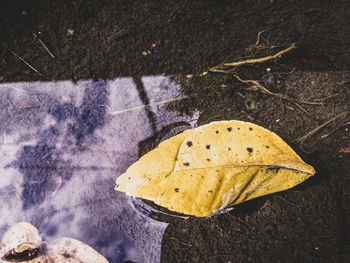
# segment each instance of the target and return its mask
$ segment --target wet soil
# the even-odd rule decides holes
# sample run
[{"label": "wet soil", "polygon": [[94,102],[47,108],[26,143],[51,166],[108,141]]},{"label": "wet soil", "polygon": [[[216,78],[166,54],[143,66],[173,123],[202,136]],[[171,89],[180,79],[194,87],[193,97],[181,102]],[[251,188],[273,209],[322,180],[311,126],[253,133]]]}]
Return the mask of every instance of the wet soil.
[{"label": "wet soil", "polygon": [[[56,80],[101,79],[123,76],[133,76],[137,79],[143,75],[165,74],[173,76],[183,86],[183,92],[190,97],[185,103],[170,105],[180,112],[190,112],[197,109],[201,112],[199,124],[203,124],[216,120],[236,119],[250,121],[275,131],[295,149],[304,160],[315,167],[317,174],[306,182],[290,190],[247,202],[238,206],[231,212],[206,219],[165,219],[170,223],[163,238],[161,262],[350,262],[350,131],[349,117],[350,85],[350,36],[349,1],[217,1],[82,1],[5,1],[1,9],[0,82],[46,80],[15,56],[21,57],[47,78]],[[317,104],[292,103],[278,97],[265,94],[227,75],[217,74],[198,75],[223,62],[271,55],[288,46],[295,41],[298,47],[282,57],[262,64],[240,67],[237,71],[242,78],[257,80],[272,91],[285,94],[300,101],[312,102]],[[295,141],[335,117],[339,116],[303,140]],[[35,32],[56,58],[51,57],[35,37]],[[150,139],[148,148],[155,147]],[[257,45],[257,35],[262,31]],[[185,78],[190,73],[193,77]]]}]

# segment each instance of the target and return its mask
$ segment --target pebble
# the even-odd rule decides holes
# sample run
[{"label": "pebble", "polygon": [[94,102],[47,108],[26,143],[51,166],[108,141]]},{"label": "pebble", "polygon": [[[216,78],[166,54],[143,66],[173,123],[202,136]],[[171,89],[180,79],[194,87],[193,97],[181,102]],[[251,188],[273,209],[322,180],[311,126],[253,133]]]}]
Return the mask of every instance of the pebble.
[{"label": "pebble", "polygon": [[72,29],[67,29],[67,34],[71,36],[74,35],[74,30]]}]

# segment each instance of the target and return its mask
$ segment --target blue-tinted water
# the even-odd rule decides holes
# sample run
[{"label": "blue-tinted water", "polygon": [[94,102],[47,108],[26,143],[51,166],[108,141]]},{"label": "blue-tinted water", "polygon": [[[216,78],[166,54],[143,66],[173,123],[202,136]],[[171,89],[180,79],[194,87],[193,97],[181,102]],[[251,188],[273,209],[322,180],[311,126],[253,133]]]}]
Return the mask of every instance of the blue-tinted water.
[{"label": "blue-tinted water", "polygon": [[155,221],[135,210],[130,199],[123,194],[114,190],[115,178],[124,172],[139,156],[140,146],[157,132],[168,127],[170,132],[178,131],[195,125],[197,116],[181,116],[167,108],[169,103],[181,103],[186,97],[180,94],[180,87],[165,76],[149,76],[135,82],[132,78],[119,78],[114,80],[73,82],[67,81],[54,82],[8,83],[0,84],[0,235],[17,222],[24,221],[30,222],[38,228],[43,238],[48,242],[64,236],[78,239],[91,246],[112,262],[158,262],[160,258],[161,240],[167,224]]}]

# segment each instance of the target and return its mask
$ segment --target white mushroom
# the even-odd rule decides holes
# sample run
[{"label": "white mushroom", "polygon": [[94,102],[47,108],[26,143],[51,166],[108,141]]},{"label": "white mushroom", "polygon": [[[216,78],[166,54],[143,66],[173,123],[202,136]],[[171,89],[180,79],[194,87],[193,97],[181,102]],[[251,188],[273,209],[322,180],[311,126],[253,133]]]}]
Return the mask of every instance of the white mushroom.
[{"label": "white mushroom", "polygon": [[89,263],[108,263],[107,259],[106,259],[94,249],[80,241],[72,238],[63,237],[56,240],[49,244],[47,250],[47,255],[51,262],[54,263],[68,262],[73,263],[82,263],[80,262]]},{"label": "white mushroom", "polygon": [[42,239],[38,230],[34,226],[29,223],[24,222],[20,222],[8,229],[5,233],[1,241],[1,246],[0,251],[2,259],[8,261],[12,262],[23,261],[26,259],[32,259],[37,257],[39,253],[40,248],[42,245]]},{"label": "white mushroom", "polygon": [[31,223],[21,222],[8,229],[1,240],[0,249],[0,255],[1,259],[0,262],[16,262],[39,263],[68,263],[66,262],[75,263],[108,263],[108,261],[94,249],[80,241],[70,238],[65,237],[57,239],[50,244],[43,245],[42,239],[38,230]]}]

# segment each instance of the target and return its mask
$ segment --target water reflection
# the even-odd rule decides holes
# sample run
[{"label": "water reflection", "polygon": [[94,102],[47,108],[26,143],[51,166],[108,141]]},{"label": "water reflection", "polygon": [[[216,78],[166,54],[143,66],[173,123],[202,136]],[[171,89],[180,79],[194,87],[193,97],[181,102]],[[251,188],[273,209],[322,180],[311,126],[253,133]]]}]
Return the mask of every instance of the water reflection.
[{"label": "water reflection", "polygon": [[0,209],[0,232],[1,236],[12,225],[20,221],[30,222],[38,228],[43,238],[48,242],[64,236],[78,239],[94,248],[111,262],[158,262],[160,258],[160,249],[162,237],[167,224],[154,221],[135,210],[129,199],[122,193],[113,190],[116,176],[122,174],[139,156],[141,152],[149,150],[150,142],[155,144],[176,132],[195,125],[197,116],[180,116],[176,113],[167,109],[168,103],[180,103],[186,97],[181,97],[179,86],[165,76],[149,76],[135,81],[131,77],[105,81],[80,81],[75,84],[69,81],[54,82],[12,83],[0,85],[0,195],[2,202]]}]

